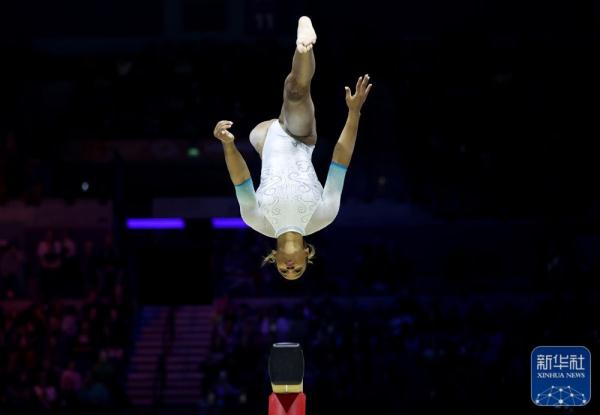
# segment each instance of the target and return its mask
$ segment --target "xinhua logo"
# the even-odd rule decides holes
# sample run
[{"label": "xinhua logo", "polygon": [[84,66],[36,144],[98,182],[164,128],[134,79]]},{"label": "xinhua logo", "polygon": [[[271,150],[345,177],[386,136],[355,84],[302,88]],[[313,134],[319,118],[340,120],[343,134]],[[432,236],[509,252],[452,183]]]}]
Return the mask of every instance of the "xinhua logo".
[{"label": "xinhua logo", "polygon": [[531,399],[537,406],[584,406],[589,402],[591,391],[591,355],[589,350],[582,346],[538,346],[531,353]]}]

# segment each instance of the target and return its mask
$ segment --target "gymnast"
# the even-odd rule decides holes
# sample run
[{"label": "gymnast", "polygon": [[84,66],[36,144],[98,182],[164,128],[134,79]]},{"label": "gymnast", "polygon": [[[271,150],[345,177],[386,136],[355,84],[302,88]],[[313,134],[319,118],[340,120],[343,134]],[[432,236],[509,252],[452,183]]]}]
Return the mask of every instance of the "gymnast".
[{"label": "gymnast", "polygon": [[293,58],[291,72],[284,81],[283,104],[279,118],[261,122],[250,132],[250,141],[262,160],[260,185],[256,191],[247,165],[234,143],[235,136],[230,132],[233,122],[225,120],[217,122],[213,132],[214,136],[222,142],[227,168],[235,190],[242,218],[249,227],[269,237],[277,239],[277,249],[272,250],[264,259],[262,265],[273,262],[282,276],[289,280],[299,279],[315,254],[315,248],[304,240],[304,236],[317,232],[333,222],[339,210],[341,194],[346,173],[355,145],[361,110],[371,88],[369,75],[359,76],[354,95],[349,87],[345,87],[345,99],[348,109],[347,120],[333,151],[333,155],[324,187],[319,183],[311,158],[317,140],[315,111],[310,91],[311,81],[315,71],[314,47],[317,37],[310,18],[303,16],[298,20],[296,47]]}]

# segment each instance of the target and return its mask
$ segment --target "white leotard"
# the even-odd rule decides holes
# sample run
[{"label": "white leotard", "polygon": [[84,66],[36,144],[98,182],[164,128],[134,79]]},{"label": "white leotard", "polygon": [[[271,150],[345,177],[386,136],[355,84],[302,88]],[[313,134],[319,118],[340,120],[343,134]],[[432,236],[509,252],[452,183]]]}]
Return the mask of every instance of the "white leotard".
[{"label": "white leotard", "polygon": [[267,236],[275,238],[288,231],[295,231],[303,235],[309,235],[329,225],[335,218],[339,210],[341,194],[347,167],[334,162],[331,163],[324,188],[320,183],[313,167],[311,157],[315,146],[305,144],[287,134],[276,119],[269,127],[262,149],[261,183],[255,193],[252,178],[235,186],[242,218],[253,229]]}]

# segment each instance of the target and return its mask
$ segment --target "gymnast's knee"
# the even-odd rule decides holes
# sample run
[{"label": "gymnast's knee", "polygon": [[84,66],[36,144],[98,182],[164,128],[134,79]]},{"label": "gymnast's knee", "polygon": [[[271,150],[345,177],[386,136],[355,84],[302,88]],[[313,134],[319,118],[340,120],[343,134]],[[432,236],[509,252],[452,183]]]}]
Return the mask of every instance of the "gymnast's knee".
[{"label": "gymnast's knee", "polygon": [[285,94],[285,98],[292,101],[300,101],[309,97],[310,91],[310,84],[303,84],[298,81],[293,75],[289,75],[286,79],[284,88]]}]

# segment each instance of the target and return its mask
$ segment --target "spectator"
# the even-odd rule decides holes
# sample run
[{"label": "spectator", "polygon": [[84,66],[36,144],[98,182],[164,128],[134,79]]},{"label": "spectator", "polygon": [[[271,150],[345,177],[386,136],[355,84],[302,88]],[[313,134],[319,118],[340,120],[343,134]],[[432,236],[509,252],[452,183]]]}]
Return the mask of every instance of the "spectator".
[{"label": "spectator", "polygon": [[39,378],[39,380],[33,388],[37,403],[38,410],[50,412],[56,410],[57,408],[58,395],[57,391],[56,386],[49,382],[47,373],[42,373]]},{"label": "spectator", "polygon": [[77,259],[78,250],[75,242],[71,237],[68,231],[64,230],[60,241],[62,248],[62,261],[63,275],[62,279],[64,286],[61,294],[71,297],[74,297],[81,292],[81,282],[79,277]]},{"label": "spectator", "polygon": [[77,395],[80,391],[82,387],[82,378],[81,374],[77,371],[75,361],[71,360],[68,365],[63,371],[61,375],[60,384],[61,391],[63,394],[66,403],[72,405],[75,400],[76,402]]},{"label": "spectator", "polygon": [[82,402],[89,406],[98,407],[105,407],[110,404],[111,400],[108,388],[101,382],[92,378],[86,383],[86,387],[82,390],[81,397]]},{"label": "spectator", "polygon": [[123,350],[127,342],[128,336],[126,322],[119,312],[119,310],[115,307],[110,307],[108,320],[105,325],[104,332],[105,338],[109,340],[107,346],[115,353],[122,356]]},{"label": "spectator", "polygon": [[[35,304],[21,312],[0,310],[0,408],[0,413],[4,414],[7,408],[16,413],[51,413],[59,410],[63,413],[80,413],[79,407],[83,405],[91,409],[114,402],[115,398],[124,403],[122,387],[117,383],[117,379],[124,375],[123,354],[101,349],[99,345],[111,344],[112,340],[102,328],[116,324],[119,314],[111,311],[109,319],[95,304],[86,309],[70,306],[64,307],[58,303],[52,303],[46,306]],[[100,328],[96,342],[91,341],[92,324]],[[117,329],[128,333],[127,320],[122,320],[123,327]],[[108,309],[116,310],[115,305],[108,301]],[[7,383],[3,389],[4,378]]]},{"label": "spectator", "polygon": [[78,328],[77,323],[77,318],[75,309],[72,307],[68,307],[65,311],[65,313],[62,318],[61,327],[62,332],[69,338],[73,339],[76,337]]},{"label": "spectator", "polygon": [[114,288],[117,284],[122,283],[123,272],[121,268],[121,260],[120,255],[115,245],[112,233],[107,233],[105,236],[103,245],[100,253],[98,273],[99,279],[98,283],[99,285],[98,290],[102,296],[111,295]]},{"label": "spectator", "polygon": [[5,298],[10,299],[15,297],[15,295],[20,296],[24,294],[25,288],[25,281],[24,277],[25,267],[25,254],[16,241],[14,241],[9,243],[4,253],[0,258],[0,298]]},{"label": "spectator", "polygon": [[280,307],[278,307],[277,312],[277,317],[275,325],[276,325],[276,335],[277,341],[283,342],[287,340],[290,330],[290,322],[283,312],[283,309]]},{"label": "spectator", "polygon": [[88,239],[84,242],[81,263],[81,272],[83,288],[83,293],[88,294],[93,289],[98,289],[98,256],[96,252],[94,242]]},{"label": "spectator", "polygon": [[61,242],[55,238],[53,230],[48,229],[44,239],[38,243],[37,252],[37,257],[39,262],[40,272],[40,286],[42,295],[52,298],[58,293],[59,284],[63,281],[60,280],[62,268],[62,252],[63,248]]},{"label": "spectator", "polygon": [[114,381],[115,371],[113,366],[109,361],[107,354],[104,350],[100,351],[98,356],[98,360],[93,368],[92,372],[92,376],[94,380],[98,381],[106,385],[112,385]]}]

